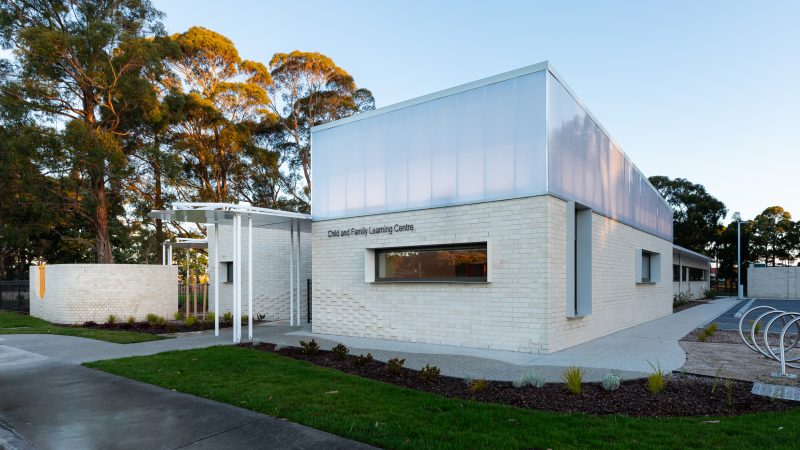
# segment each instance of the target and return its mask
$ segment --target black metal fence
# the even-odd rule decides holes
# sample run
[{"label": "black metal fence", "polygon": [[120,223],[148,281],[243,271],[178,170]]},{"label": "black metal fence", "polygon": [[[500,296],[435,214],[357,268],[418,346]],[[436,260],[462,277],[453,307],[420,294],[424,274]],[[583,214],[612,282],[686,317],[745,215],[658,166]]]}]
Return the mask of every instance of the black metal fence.
[{"label": "black metal fence", "polygon": [[0,309],[29,312],[30,297],[29,286],[29,280],[0,280]]}]

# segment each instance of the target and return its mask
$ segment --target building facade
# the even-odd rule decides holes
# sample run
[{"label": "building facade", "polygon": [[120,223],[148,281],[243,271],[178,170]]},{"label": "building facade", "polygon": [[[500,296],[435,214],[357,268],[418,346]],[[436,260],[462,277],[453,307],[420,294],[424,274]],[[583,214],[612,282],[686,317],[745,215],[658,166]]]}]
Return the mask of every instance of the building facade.
[{"label": "building facade", "polygon": [[672,214],[668,205],[547,62],[312,128],[312,226],[311,236],[313,331],[317,333],[539,353],[553,352],[672,313],[672,287],[667,282],[672,269]]},{"label": "building facade", "polygon": [[673,245],[673,295],[676,296],[685,293],[696,299],[705,297],[706,291],[710,290],[710,274],[711,262],[710,258],[704,255],[676,245]]}]

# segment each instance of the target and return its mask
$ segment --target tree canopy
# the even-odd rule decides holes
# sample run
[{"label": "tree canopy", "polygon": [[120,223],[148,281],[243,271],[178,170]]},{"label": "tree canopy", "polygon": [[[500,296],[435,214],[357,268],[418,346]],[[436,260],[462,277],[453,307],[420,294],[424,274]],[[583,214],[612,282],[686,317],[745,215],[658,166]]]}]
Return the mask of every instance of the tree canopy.
[{"label": "tree canopy", "polygon": [[727,215],[727,208],[722,202],[707,192],[703,185],[693,183],[683,178],[671,179],[665,176],[654,176],[649,178],[650,182],[661,194],[672,208],[674,225],[673,231],[675,243],[686,248],[703,253],[713,249],[714,245],[723,229],[721,222]]},{"label": "tree canopy", "polygon": [[160,242],[176,234],[188,236],[204,232],[202,227],[184,228],[180,223],[163,223],[146,217],[149,210],[166,208],[173,201],[249,202],[256,206],[306,212],[310,210],[310,127],[374,108],[372,93],[357,86],[349,73],[321,53],[296,51],[278,53],[267,63],[243,59],[232,40],[199,25],[168,37],[161,23],[162,14],[147,0],[10,0],[0,4],[0,45],[14,54],[0,63],[0,187],[6,195],[0,197],[0,276],[19,276],[31,262],[152,262],[160,259]]}]

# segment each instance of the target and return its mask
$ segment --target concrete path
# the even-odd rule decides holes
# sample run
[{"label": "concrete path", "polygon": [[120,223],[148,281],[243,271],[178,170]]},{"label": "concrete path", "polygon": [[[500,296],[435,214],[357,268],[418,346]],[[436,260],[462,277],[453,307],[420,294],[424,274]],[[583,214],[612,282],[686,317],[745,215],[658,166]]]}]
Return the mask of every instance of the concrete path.
[{"label": "concrete path", "polygon": [[41,335],[11,335],[3,337],[4,343],[29,349],[0,344],[0,448],[26,448],[30,445],[42,449],[117,449],[232,448],[343,449],[368,447],[362,444],[307,427],[240,408],[168,390],[83,367],[76,363],[92,359],[155,353],[167,350],[214,345],[228,342],[206,335],[138,344],[121,345],[65,336]]},{"label": "concrete path", "polygon": [[[351,348],[351,354],[369,351],[378,359],[385,360],[394,356],[405,357],[407,367],[418,368],[430,363],[439,366],[443,374],[460,377],[473,376],[499,380],[513,380],[523,373],[533,370],[548,381],[560,381],[563,368],[574,365],[586,369],[588,381],[598,381],[611,370],[616,370],[625,378],[641,377],[652,371],[650,364],[659,365],[665,371],[677,370],[685,364],[686,354],[677,342],[692,330],[707,323],[737,304],[737,299],[722,298],[561,351],[547,355],[425,344],[315,334],[305,330],[288,333],[286,337],[294,336],[305,339],[313,336],[325,348],[340,342]],[[285,341],[295,346],[295,341]]]}]

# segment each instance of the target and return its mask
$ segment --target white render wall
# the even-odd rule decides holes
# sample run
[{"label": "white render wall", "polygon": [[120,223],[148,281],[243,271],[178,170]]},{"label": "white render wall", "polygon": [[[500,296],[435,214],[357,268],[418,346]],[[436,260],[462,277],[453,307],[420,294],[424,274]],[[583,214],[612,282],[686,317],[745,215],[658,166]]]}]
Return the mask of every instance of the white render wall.
[{"label": "white render wall", "polygon": [[178,279],[177,266],[121,264],[59,264],[45,266],[45,296],[40,299],[39,284],[39,267],[30,266],[30,315],[55,323],[64,324],[79,324],[89,321],[100,323],[106,322],[110,314],[114,314],[121,322],[132,316],[138,321],[145,320],[147,314],[152,313],[169,318],[177,310],[178,300]]},{"label": "white render wall", "polygon": [[[549,353],[669,314],[672,308],[671,265],[671,243],[600,215],[593,214],[592,274],[593,294],[593,313],[588,317],[573,319],[566,318],[566,202],[550,195],[526,198],[318,222],[313,222],[313,331],[317,333],[539,353]],[[476,242],[488,241],[491,283],[365,283],[365,254],[367,248]],[[661,283],[637,285],[635,281],[635,254],[637,248],[661,253]],[[390,235],[328,237],[327,230],[399,224],[414,224],[415,231]]]},{"label": "white render wall", "polygon": [[792,266],[785,267],[747,267],[747,297],[786,299],[800,299],[800,267]]},{"label": "white render wall", "polygon": [[[290,233],[287,231],[253,227],[253,315],[264,313],[266,320],[289,320],[289,261]],[[301,320],[303,324],[307,318],[307,279],[311,278],[311,241],[309,233],[300,233],[301,254],[300,273],[301,288],[300,293]],[[247,314],[248,253],[247,236],[247,218],[242,218],[242,314]],[[220,263],[233,260],[232,225],[220,225]],[[213,266],[214,236],[213,226],[208,226],[209,252],[209,311],[213,311],[213,281],[217,274]],[[219,286],[220,296],[220,315],[232,310],[233,284],[221,282]]]}]

